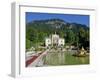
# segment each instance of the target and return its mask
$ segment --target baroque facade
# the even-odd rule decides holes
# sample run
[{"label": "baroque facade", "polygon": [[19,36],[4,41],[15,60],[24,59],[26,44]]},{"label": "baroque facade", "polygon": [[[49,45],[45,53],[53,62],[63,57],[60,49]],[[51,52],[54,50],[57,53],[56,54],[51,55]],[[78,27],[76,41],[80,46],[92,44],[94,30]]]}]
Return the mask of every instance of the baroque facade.
[{"label": "baroque facade", "polygon": [[45,45],[46,47],[51,46],[64,46],[65,42],[64,38],[60,38],[60,36],[55,33],[56,34],[53,34],[49,37],[45,39]]}]

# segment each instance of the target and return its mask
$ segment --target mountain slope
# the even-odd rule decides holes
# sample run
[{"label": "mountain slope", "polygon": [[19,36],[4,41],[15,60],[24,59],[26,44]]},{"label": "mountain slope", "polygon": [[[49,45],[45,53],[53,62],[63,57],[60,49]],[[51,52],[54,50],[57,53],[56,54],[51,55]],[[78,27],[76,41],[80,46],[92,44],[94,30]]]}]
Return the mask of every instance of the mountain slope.
[{"label": "mountain slope", "polygon": [[65,42],[66,44],[77,45],[77,42],[81,48],[81,46],[88,47],[89,47],[89,27],[85,25],[76,23],[70,23],[63,21],[65,20],[57,19],[49,19],[47,20],[36,20],[26,24],[26,39],[27,39],[26,41],[31,44],[30,46],[34,45],[36,43],[42,43],[44,44],[45,37],[49,37],[48,36],[55,33],[55,30],[57,34],[61,37],[65,39]]}]

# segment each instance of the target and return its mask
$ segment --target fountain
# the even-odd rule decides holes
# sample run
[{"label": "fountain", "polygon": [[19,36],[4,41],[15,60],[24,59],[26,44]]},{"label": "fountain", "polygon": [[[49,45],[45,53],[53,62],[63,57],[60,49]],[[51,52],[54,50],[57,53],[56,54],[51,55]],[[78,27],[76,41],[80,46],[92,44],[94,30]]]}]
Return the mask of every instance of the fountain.
[{"label": "fountain", "polygon": [[80,50],[76,53],[72,55],[78,57],[83,57],[87,56],[87,52],[82,46],[81,50]]}]

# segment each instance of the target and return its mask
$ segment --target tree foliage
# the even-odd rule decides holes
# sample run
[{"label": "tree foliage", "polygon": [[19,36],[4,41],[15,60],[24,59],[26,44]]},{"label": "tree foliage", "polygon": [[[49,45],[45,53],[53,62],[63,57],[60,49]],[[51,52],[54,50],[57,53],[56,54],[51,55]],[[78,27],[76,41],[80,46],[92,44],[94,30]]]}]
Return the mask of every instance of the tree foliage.
[{"label": "tree foliage", "polygon": [[65,40],[65,44],[74,45],[80,47],[82,47],[83,45],[84,48],[89,47],[89,27],[88,27],[85,25],[74,23],[68,23],[62,20],[58,19],[50,19],[52,20],[48,19],[50,20],[44,20],[34,21],[26,24],[26,47],[27,49],[33,46],[39,45],[42,44],[43,46],[46,37],[50,37],[48,36],[55,33],[56,30],[56,33],[60,35],[60,37],[64,38]]}]

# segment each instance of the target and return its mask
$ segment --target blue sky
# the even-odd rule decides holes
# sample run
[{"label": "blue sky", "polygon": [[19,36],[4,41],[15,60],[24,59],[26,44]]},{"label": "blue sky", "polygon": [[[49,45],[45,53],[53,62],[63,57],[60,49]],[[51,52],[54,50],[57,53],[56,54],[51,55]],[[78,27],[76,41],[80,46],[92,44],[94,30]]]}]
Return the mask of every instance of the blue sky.
[{"label": "blue sky", "polygon": [[76,14],[78,15],[74,14],[59,14],[45,13],[38,13],[30,12],[26,12],[26,21],[27,23],[35,20],[41,20],[52,19],[56,18],[61,19],[67,22],[72,23],[76,23],[83,24],[89,26],[89,15],[80,15]]}]

